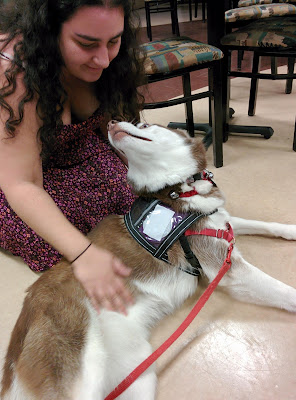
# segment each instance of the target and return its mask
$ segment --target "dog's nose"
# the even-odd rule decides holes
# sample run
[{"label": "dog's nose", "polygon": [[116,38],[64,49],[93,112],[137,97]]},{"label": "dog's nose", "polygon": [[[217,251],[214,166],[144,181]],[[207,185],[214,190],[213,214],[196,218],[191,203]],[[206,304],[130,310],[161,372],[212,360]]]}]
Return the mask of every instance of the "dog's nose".
[{"label": "dog's nose", "polygon": [[108,122],[107,127],[108,131],[112,131],[117,123],[119,122],[115,120],[112,120]]}]

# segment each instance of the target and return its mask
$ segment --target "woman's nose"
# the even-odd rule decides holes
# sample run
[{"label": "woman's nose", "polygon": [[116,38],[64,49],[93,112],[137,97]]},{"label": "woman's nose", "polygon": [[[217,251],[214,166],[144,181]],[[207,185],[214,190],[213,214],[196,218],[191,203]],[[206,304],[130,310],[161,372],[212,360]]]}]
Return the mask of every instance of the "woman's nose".
[{"label": "woman's nose", "polygon": [[109,67],[110,62],[108,49],[105,47],[100,47],[95,54],[93,58],[93,62],[101,68],[105,69]]}]

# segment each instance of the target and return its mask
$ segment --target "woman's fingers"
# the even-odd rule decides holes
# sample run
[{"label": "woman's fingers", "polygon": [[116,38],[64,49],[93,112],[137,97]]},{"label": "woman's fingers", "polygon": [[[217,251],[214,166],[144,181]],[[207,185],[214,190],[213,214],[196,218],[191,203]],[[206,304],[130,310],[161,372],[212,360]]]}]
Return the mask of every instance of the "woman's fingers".
[{"label": "woman's fingers", "polygon": [[120,260],[114,257],[113,260],[112,266],[115,273],[124,277],[128,277],[130,274],[132,270],[121,262]]},{"label": "woman's fingers", "polygon": [[129,276],[131,272],[131,269],[127,267],[117,258],[110,252],[100,249],[94,245],[89,248],[89,251],[84,254],[73,263],[74,274],[81,283],[86,291],[95,309],[100,312],[102,308],[112,311],[120,312],[126,314],[126,310],[127,306],[133,304],[133,299],[130,292],[125,285],[125,278]]},{"label": "woman's fingers", "polygon": [[104,288],[104,290],[100,288],[95,289],[94,293],[90,294],[91,299],[93,304],[95,303],[97,311],[102,309],[102,308],[106,309],[110,311],[116,311],[127,315],[127,306],[133,304],[133,299],[129,291],[125,287],[123,283],[117,278],[115,278],[113,284],[113,285]]}]

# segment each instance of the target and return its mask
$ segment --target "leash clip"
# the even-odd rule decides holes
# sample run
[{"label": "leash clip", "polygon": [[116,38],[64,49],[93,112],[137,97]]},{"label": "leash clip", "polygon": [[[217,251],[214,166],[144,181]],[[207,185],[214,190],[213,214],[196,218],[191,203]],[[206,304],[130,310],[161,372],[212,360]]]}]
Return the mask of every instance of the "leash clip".
[{"label": "leash clip", "polygon": [[210,179],[211,181],[214,177],[214,174],[210,171],[208,169],[204,169],[204,178],[206,179]]}]

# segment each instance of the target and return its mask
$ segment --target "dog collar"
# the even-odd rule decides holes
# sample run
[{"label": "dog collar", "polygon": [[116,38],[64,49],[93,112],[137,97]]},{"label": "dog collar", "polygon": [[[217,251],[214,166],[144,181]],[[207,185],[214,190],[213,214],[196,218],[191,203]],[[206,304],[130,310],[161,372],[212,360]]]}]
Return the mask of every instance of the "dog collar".
[{"label": "dog collar", "polygon": [[[195,174],[186,179],[186,183],[190,185],[191,184],[198,180],[205,180],[210,181],[216,188],[216,184],[213,182],[212,178],[214,177],[213,173],[206,169],[202,170],[204,171]],[[181,198],[191,197],[196,195],[199,194],[194,188],[193,190],[185,192],[180,192],[172,191],[169,193],[169,197],[174,200]]]}]

